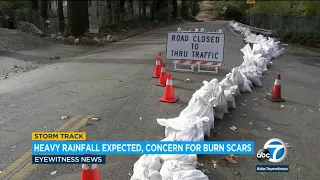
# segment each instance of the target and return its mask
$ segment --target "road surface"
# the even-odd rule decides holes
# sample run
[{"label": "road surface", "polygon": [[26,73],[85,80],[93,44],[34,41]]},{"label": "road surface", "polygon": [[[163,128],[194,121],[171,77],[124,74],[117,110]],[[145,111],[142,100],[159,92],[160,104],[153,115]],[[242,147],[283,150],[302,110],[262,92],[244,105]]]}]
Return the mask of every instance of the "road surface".
[{"label": "road surface", "polygon": [[[27,180],[56,179],[79,179],[81,169],[80,165],[46,165],[36,166],[30,164],[29,154],[32,131],[77,130],[86,131],[89,140],[133,140],[162,140],[164,129],[156,123],[156,118],[176,117],[187,104],[195,90],[200,89],[203,80],[210,80],[215,77],[221,79],[234,67],[242,64],[242,54],[239,49],[245,46],[242,38],[234,35],[228,28],[226,22],[220,21],[213,22],[187,23],[158,29],[111,45],[102,49],[98,52],[73,59],[66,59],[2,81],[0,85],[1,118],[0,123],[0,167],[2,179],[23,179]],[[236,98],[237,104],[237,109],[233,110],[222,120],[216,120],[216,130],[219,134],[212,136],[211,140],[246,140],[255,141],[255,151],[261,148],[266,141],[271,138],[280,138],[290,144],[288,156],[283,163],[290,166],[290,173],[255,173],[255,165],[260,164],[254,155],[240,156],[239,164],[228,164],[219,159],[223,156],[200,156],[199,161],[204,163],[209,171],[208,175],[210,179],[241,179],[245,180],[254,179],[319,179],[319,168],[318,153],[316,149],[320,144],[317,140],[320,134],[319,109],[320,86],[319,53],[312,52],[302,49],[298,49],[289,45],[283,57],[274,60],[274,64],[264,77],[262,88],[255,88],[253,93],[244,94]],[[151,78],[156,54],[165,50],[166,36],[168,31],[174,30],[178,27],[189,28],[222,29],[225,33],[225,65],[220,70],[218,75],[208,74],[173,72],[175,92],[180,99],[177,103],[172,104],[160,103],[158,99],[163,95],[163,88],[156,86],[157,80]],[[99,165],[102,179],[122,180],[129,179],[132,172],[133,165],[140,156],[132,155],[114,156],[107,156],[107,165]],[[282,73],[282,93],[287,102],[275,103],[263,100],[265,92],[269,92],[273,85],[275,73]],[[215,169],[208,163],[210,159],[219,160],[220,164],[219,168]],[[90,115],[100,117],[99,121],[88,121]],[[60,116],[68,116],[72,119],[60,120]],[[239,129],[233,132],[229,126],[235,126]],[[182,83],[187,78],[191,78],[191,83]],[[168,63],[168,72],[172,67],[172,63]],[[272,131],[268,131],[266,127],[271,127]],[[246,114],[247,118],[243,118],[242,114]],[[67,125],[72,122],[76,126]]]}]

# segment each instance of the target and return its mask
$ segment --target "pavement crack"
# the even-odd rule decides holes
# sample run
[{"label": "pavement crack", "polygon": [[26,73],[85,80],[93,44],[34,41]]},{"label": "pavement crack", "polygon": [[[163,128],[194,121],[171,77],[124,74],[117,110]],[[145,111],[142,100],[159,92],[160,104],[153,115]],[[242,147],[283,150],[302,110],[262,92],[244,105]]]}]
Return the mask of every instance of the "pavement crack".
[{"label": "pavement crack", "polygon": [[0,129],[0,131],[10,132],[14,132],[12,130],[2,129]]},{"label": "pavement crack", "polygon": [[107,100],[107,102],[120,99],[128,97],[130,95],[126,95],[124,96],[118,97]]}]

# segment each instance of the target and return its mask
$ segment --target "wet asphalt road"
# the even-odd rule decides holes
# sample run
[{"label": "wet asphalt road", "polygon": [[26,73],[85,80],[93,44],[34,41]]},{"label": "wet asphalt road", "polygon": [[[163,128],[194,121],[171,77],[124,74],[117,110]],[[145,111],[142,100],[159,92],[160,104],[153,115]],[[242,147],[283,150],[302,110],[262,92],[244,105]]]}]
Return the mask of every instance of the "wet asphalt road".
[{"label": "wet asphalt road", "polygon": [[[241,64],[242,60],[242,54],[239,49],[245,45],[241,37],[236,36],[228,30],[226,22],[214,21],[216,22],[188,23],[158,29],[114,44],[104,48],[101,52],[62,61],[1,81],[0,86],[0,120],[0,155],[1,159],[0,170],[2,170],[30,149],[31,131],[47,131],[54,130],[64,122],[60,120],[60,116],[92,115],[100,116],[101,120],[81,128],[82,132],[86,130],[89,140],[140,140],[162,140],[164,129],[156,123],[156,118],[163,118],[176,117],[187,104],[195,90],[200,89],[203,80],[210,80],[215,77],[222,79],[232,68]],[[212,136],[211,140],[249,140],[255,141],[255,150],[259,150],[268,139],[277,137],[290,144],[288,156],[282,164],[290,165],[290,173],[255,173],[255,165],[259,164],[254,155],[240,156],[239,164],[228,164],[219,159],[223,156],[200,156],[199,161],[204,163],[206,168],[210,171],[208,175],[210,179],[289,179],[319,179],[319,173],[317,169],[320,165],[316,148],[320,145],[318,138],[320,134],[319,110],[320,96],[320,70],[319,53],[293,47],[289,45],[283,56],[275,60],[273,65],[262,80],[264,86],[260,88],[255,88],[253,93],[244,94],[236,98],[237,109],[233,110],[222,120],[216,120],[216,130],[220,134]],[[176,95],[181,99],[176,103],[172,104],[160,103],[157,99],[163,95],[163,89],[155,85],[157,81],[151,78],[155,56],[159,51],[165,51],[166,33],[179,27],[190,28],[223,29],[226,35],[225,44],[225,65],[220,70],[218,75],[173,72]],[[140,157],[135,155],[112,156],[107,156],[108,164],[99,166],[103,179],[121,180],[130,179],[134,162]],[[80,175],[81,167],[77,165],[43,165],[30,172],[24,170],[26,180],[55,179],[73,179]],[[280,103],[273,103],[263,100],[265,92],[269,92],[273,85],[275,73],[281,73],[282,79],[282,92],[286,102]],[[219,160],[221,166],[216,170],[208,163],[210,159]],[[233,132],[229,127],[234,125],[239,128]],[[191,83],[181,83],[187,78],[191,78]],[[168,63],[168,72],[172,67],[172,63]],[[268,131],[266,127],[271,127],[273,131]],[[242,115],[246,113],[247,117],[243,119]],[[53,175],[49,174],[54,171],[58,171]]]}]

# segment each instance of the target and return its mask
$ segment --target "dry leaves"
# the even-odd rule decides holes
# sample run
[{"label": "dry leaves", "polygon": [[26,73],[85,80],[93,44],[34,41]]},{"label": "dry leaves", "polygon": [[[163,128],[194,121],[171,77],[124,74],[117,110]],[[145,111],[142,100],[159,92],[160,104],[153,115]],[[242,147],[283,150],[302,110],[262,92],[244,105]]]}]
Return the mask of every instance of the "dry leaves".
[{"label": "dry leaves", "polygon": [[240,115],[245,118],[248,116],[245,114]]},{"label": "dry leaves", "polygon": [[272,128],[270,127],[265,128],[269,131],[272,131]]},{"label": "dry leaves", "polygon": [[186,79],[182,82],[185,83],[189,83],[191,81],[188,77],[188,79]]},{"label": "dry leaves", "polygon": [[68,118],[68,116],[62,116],[61,115],[60,120],[64,120]]},{"label": "dry leaves", "polygon": [[232,131],[239,129],[235,126],[230,126],[232,127],[228,127],[232,130],[234,130]]},{"label": "dry leaves", "polygon": [[96,121],[97,121],[101,118],[97,117],[92,117],[91,120]]},{"label": "dry leaves", "polygon": [[212,164],[214,169],[217,169],[218,167],[218,160],[216,160],[210,159],[210,164]]},{"label": "dry leaves", "polygon": [[238,161],[238,156],[233,155],[231,154],[232,155],[227,155],[222,158],[222,160],[224,160],[231,164],[237,164],[238,163],[237,159]]},{"label": "dry leaves", "polygon": [[197,167],[204,167],[204,164],[199,162],[197,162]]},{"label": "dry leaves", "polygon": [[203,167],[202,171],[205,175],[205,173],[210,173],[210,171],[208,169],[204,168]]},{"label": "dry leaves", "polygon": [[290,143],[285,143],[285,144],[287,148],[291,148],[292,147],[288,144]]}]

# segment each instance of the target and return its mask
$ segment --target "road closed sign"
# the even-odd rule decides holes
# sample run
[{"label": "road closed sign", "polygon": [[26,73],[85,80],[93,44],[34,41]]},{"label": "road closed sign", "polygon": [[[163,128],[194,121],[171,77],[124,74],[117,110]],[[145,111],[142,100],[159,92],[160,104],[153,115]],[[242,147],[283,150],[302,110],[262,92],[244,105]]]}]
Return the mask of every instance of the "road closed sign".
[{"label": "road closed sign", "polygon": [[166,54],[166,58],[170,60],[197,60],[202,61],[219,62],[223,62],[224,56],[224,33],[214,33],[192,32],[169,32],[168,34]]}]

